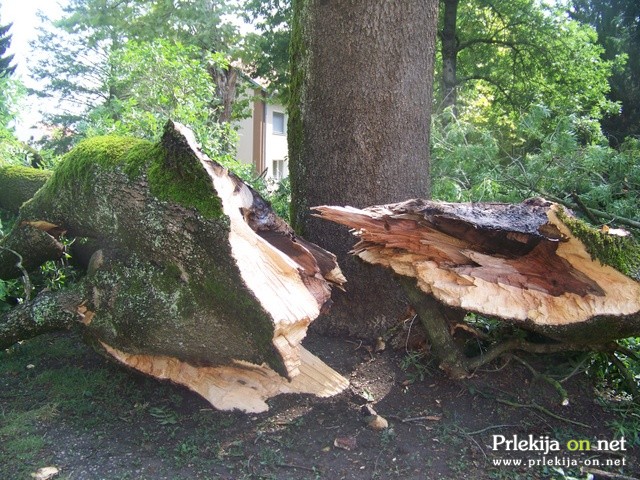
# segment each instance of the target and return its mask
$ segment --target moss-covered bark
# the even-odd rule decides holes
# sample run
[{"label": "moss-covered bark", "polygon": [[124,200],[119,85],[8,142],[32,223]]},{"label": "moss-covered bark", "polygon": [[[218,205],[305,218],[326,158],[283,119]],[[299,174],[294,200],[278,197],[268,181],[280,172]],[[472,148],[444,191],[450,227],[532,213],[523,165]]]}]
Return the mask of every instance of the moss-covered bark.
[{"label": "moss-covered bark", "polygon": [[17,214],[22,204],[34,196],[38,189],[40,189],[51,176],[52,171],[20,166],[6,166],[0,168],[0,208]]},{"label": "moss-covered bark", "polygon": [[44,292],[32,301],[19,305],[5,315],[0,323],[0,350],[11,346],[19,341],[23,341],[38,335],[54,331],[70,328],[77,324],[78,319],[75,307],[81,302],[82,295],[79,289],[71,289],[63,293],[55,292]]}]

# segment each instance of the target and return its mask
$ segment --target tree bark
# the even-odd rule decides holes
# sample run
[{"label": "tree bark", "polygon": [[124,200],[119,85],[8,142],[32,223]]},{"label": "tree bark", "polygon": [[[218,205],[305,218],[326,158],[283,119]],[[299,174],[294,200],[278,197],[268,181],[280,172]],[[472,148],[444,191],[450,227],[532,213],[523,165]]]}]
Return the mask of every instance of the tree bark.
[{"label": "tree bark", "polygon": [[[340,287],[345,281],[333,255],[295,235],[289,227],[252,188],[200,151],[190,131],[170,121],[159,145],[128,139],[98,138],[82,143],[64,159],[49,182],[21,210],[17,225],[5,241],[23,258],[23,265],[49,250],[14,240],[22,238],[25,230],[34,231],[56,243],[55,235],[62,230],[78,239],[89,238],[96,246],[73,309],[78,326],[99,349],[131,367],[160,378],[168,378],[200,393],[216,407],[260,411],[267,409],[265,398],[283,392],[299,392],[329,395],[344,389],[348,382],[301,346],[308,326],[330,303],[331,285]],[[36,298],[31,306],[4,319],[4,343],[35,334],[41,325],[56,326],[55,311],[64,317],[61,325],[68,325],[68,316],[61,313],[56,300]],[[46,317],[37,305],[47,305]],[[27,332],[30,316],[35,327]]]},{"label": "tree bark", "polygon": [[[458,204],[413,200],[397,204],[370,207],[362,210],[349,207],[318,207],[321,217],[350,227],[359,239],[352,252],[365,262],[390,268],[398,274],[411,278],[406,286],[428,330],[434,330],[434,324],[418,307],[425,303],[412,290],[416,288],[449,306],[501,319],[576,348],[607,344],[618,339],[640,335],[640,247],[633,239],[614,229],[596,230],[573,218],[561,206],[539,199],[532,199],[518,205],[492,203]],[[438,344],[432,350],[441,361],[455,368],[460,364],[447,339],[434,338],[433,332],[428,332],[430,340]]]},{"label": "tree bark", "polygon": [[292,36],[292,95],[288,128],[293,227],[307,238],[336,254],[350,282],[347,295],[336,294],[334,308],[318,324],[324,332],[345,332],[365,337],[377,336],[399,318],[406,309],[407,300],[391,276],[349,259],[347,254],[349,235],[346,229],[320,222],[310,216],[310,206],[329,203],[359,206],[396,201],[400,198],[429,195],[429,135],[433,70],[438,2],[413,0],[364,2],[307,0],[294,1],[294,18]]},{"label": "tree bark", "polygon": [[27,167],[19,166],[5,166],[0,169],[0,208],[8,211],[12,213],[17,214],[21,205],[26,201],[33,197],[37,190],[42,187],[51,175],[50,171]]}]

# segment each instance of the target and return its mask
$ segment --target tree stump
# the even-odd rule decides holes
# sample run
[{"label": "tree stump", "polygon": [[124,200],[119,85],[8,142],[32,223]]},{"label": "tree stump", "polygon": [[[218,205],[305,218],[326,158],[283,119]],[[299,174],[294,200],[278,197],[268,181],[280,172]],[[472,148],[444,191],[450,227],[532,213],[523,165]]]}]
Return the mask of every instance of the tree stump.
[{"label": "tree stump", "polygon": [[[403,282],[414,304],[422,302],[421,295],[428,294],[448,306],[501,319],[560,342],[563,348],[585,348],[640,334],[640,247],[626,232],[605,228],[597,230],[574,218],[559,205],[537,198],[516,205],[496,203],[460,204],[419,200],[362,209],[347,207],[323,206],[315,208],[320,217],[350,227],[359,240],[351,252],[366,262],[386,267],[401,275],[415,280]],[[454,355],[445,364],[459,374],[481,362],[477,359],[470,363],[459,355],[450,353],[450,345],[438,339],[430,338],[438,350]],[[428,334],[443,329],[422,316]],[[512,347],[525,348],[524,342],[512,342]],[[558,350],[558,344],[548,350]],[[490,360],[495,355],[485,355]]]}]

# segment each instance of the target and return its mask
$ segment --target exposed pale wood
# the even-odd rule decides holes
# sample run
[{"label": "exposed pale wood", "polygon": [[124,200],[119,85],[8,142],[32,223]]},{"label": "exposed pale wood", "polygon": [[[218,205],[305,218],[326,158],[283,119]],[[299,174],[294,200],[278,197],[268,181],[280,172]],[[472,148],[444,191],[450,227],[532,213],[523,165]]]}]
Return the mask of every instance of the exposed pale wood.
[{"label": "exposed pale wood", "polygon": [[[594,340],[628,336],[630,332],[640,331],[640,283],[592,258],[583,244],[558,217],[559,206],[536,198],[519,205],[495,204],[453,204],[415,200],[397,204],[360,209],[328,206],[316,208],[321,217],[351,227],[359,240],[352,252],[365,261],[389,267],[399,274],[415,278],[420,289],[448,305],[513,321],[557,338],[577,335],[574,328],[568,334],[570,327],[587,325],[602,330]],[[592,337],[596,330],[587,330]],[[599,328],[595,320],[603,322]]]},{"label": "exposed pale wood", "polygon": [[[288,225],[278,217],[250,187],[206,156],[199,148],[192,132],[177,124],[176,129],[184,136],[189,146],[213,181],[214,188],[222,201],[223,210],[230,220],[229,243],[237,266],[246,285],[273,319],[274,327],[273,345],[280,354],[286,368],[288,377],[293,378],[300,374],[301,361],[301,342],[309,325],[330,302],[332,283],[339,286],[346,282],[333,256],[327,252],[308,248],[309,244],[296,237]],[[330,270],[323,272],[323,264],[318,258],[330,260]]]},{"label": "exposed pale wood", "polygon": [[265,364],[259,365],[238,361],[226,366],[212,367],[198,367],[171,357],[127,354],[102,343],[106,351],[120,362],[141,372],[159,379],[165,379],[184,386],[198,393],[216,408],[223,410],[238,409],[248,413],[259,413],[269,410],[265,400],[280,394],[311,394],[322,397],[332,396],[343,391],[348,385],[348,381],[312,354],[302,347],[298,347],[299,363],[299,374],[290,381],[281,376]]}]

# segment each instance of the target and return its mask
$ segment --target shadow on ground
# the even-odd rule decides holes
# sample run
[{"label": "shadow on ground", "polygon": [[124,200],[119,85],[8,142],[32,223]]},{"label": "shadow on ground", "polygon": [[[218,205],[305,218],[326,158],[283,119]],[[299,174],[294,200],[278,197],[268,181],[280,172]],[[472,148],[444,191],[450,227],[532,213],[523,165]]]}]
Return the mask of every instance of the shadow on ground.
[{"label": "shadow on ground", "polygon": [[[640,408],[620,401],[604,400],[596,394],[591,379],[583,373],[575,374],[576,359],[569,357],[527,357],[527,362],[539,370],[559,375],[570,402],[563,407],[558,391],[547,382],[537,381],[523,364],[511,362],[497,371],[483,371],[464,381],[451,381],[436,369],[425,367],[405,352],[371,353],[358,342],[310,335],[304,345],[351,380],[351,390],[329,400],[302,396],[280,396],[270,401],[270,412],[257,415],[213,411],[203,399],[182,388],[150,380],[101,358],[72,333],[41,336],[0,354],[0,479],[28,479],[41,467],[56,466],[58,479],[397,479],[535,479],[606,478],[640,477]],[[361,409],[368,403],[391,425],[379,432],[368,427]],[[506,442],[515,438],[522,444],[508,450]],[[353,446],[350,450],[334,446],[338,444]]]}]

